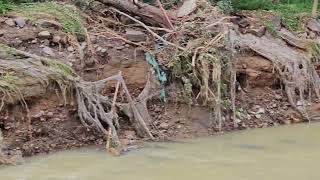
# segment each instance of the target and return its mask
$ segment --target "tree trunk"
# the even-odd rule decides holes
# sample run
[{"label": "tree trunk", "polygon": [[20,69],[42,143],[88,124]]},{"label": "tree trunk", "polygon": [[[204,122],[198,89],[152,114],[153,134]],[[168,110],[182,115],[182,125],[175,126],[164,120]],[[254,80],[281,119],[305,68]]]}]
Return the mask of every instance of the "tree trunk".
[{"label": "tree trunk", "polygon": [[319,0],[313,0],[313,4],[312,13],[312,17],[315,18],[317,17],[318,1]]},{"label": "tree trunk", "polygon": [[[106,5],[112,6],[120,10],[128,12],[132,14],[140,17],[146,22],[151,23],[162,26],[163,27],[170,28],[170,25],[159,8],[149,5],[145,3],[140,3],[137,5],[134,4],[133,1],[127,0],[97,0]],[[177,15],[173,12],[168,11],[167,13],[170,20],[175,20]]]}]

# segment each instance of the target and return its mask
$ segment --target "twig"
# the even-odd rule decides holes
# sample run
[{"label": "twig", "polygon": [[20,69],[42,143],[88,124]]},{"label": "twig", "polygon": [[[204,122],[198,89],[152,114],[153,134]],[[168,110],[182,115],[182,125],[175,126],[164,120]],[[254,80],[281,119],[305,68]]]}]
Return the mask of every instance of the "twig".
[{"label": "twig", "polygon": [[221,33],[221,32],[213,38],[205,47],[197,47],[195,50],[194,54],[192,58],[192,67],[195,67],[196,59],[198,51],[204,49],[204,52],[208,51],[208,48],[216,43],[224,37],[225,33]]},{"label": "twig", "polygon": [[167,14],[165,9],[163,7],[162,2],[161,4],[160,0],[156,0],[159,7],[163,14],[169,25],[172,30],[174,29],[174,27],[171,21],[170,20],[170,19]]},{"label": "twig", "polygon": [[222,23],[224,20],[229,20],[229,19],[233,17],[231,16],[227,16],[225,17],[224,17],[213,23],[206,26],[204,29],[208,29],[212,27],[213,26],[215,26]]},{"label": "twig", "polygon": [[116,37],[118,39],[122,40],[127,43],[129,44],[133,44],[134,45],[139,46],[144,50],[149,51],[148,48],[138,43],[133,42],[127,39],[122,36],[115,33],[109,32],[110,31],[107,31],[98,33],[94,34],[91,35],[93,35],[101,37],[104,37],[109,39],[109,38],[101,34],[102,33],[106,33]]},{"label": "twig", "polygon": [[[120,82],[118,79],[115,91],[114,97],[112,102],[111,111],[113,113],[115,112],[115,108],[117,96],[119,90]],[[112,137],[111,139],[112,134],[112,130],[110,126],[109,128],[108,137],[106,145],[106,149],[110,149],[110,144]],[[121,76],[121,70],[119,73],[119,76]]]},{"label": "twig", "polygon": [[138,23],[148,31],[152,34],[151,35],[157,38],[167,44],[177,48],[178,49],[184,51],[188,50],[187,49],[170,42],[164,39],[160,36],[152,31],[149,27],[142,22],[131,16],[114,8],[110,8],[120,14],[125,16],[134,21]]}]

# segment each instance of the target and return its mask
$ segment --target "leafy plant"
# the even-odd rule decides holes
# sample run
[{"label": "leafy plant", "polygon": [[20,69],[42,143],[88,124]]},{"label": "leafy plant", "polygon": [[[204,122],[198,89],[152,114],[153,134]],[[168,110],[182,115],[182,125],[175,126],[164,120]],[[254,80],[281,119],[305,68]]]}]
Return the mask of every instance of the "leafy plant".
[{"label": "leafy plant", "polygon": [[218,2],[217,5],[225,14],[229,14],[234,11],[233,7],[232,2],[231,0],[222,0]]}]

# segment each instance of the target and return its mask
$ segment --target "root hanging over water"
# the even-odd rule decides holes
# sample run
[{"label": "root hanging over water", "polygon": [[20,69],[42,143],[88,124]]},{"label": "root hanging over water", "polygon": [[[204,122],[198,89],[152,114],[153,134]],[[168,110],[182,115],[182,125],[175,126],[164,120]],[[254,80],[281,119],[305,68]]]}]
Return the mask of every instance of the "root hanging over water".
[{"label": "root hanging over water", "polygon": [[137,108],[137,104],[131,96],[128,90],[124,80],[120,72],[116,75],[94,82],[89,82],[85,81],[74,72],[72,68],[56,60],[46,58],[5,46],[0,44],[0,90],[2,102],[1,108],[9,104],[22,103],[27,109],[27,104],[28,100],[34,97],[40,97],[45,95],[49,86],[59,87],[65,105],[69,99],[74,100],[77,104],[79,118],[84,126],[91,129],[94,129],[106,136],[108,135],[108,131],[104,128],[103,124],[107,124],[111,133],[112,145],[119,146],[120,144],[117,131],[120,127],[118,120],[117,108],[118,104],[116,101],[117,93],[113,96],[113,102],[110,98],[110,95],[103,95],[101,90],[105,89],[110,81],[116,81],[123,90],[128,103],[122,104],[127,106],[129,111],[132,115],[131,121],[134,125],[139,135],[153,139],[153,137],[147,125],[144,120],[142,113],[147,112],[145,105]]},{"label": "root hanging over water", "polygon": [[305,54],[295,50],[285,45],[278,43],[275,39],[271,38],[263,37],[259,38],[251,34],[239,34],[232,30],[231,37],[232,35],[232,41],[238,44],[239,46],[250,49],[256,53],[267,59],[273,63],[275,69],[280,76],[281,80],[284,85],[288,100],[291,105],[304,119],[308,121],[312,120],[308,115],[306,106],[309,98],[310,101],[313,95],[319,99],[319,94],[320,80],[319,76],[316,71],[313,63],[311,58]]}]

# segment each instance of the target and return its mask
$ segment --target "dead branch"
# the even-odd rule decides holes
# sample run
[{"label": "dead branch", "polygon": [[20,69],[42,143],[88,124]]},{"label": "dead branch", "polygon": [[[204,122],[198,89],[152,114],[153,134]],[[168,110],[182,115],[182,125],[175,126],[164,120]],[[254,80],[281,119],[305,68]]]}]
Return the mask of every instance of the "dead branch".
[{"label": "dead branch", "polygon": [[[162,26],[163,27],[170,27],[170,25],[167,20],[163,18],[163,14],[162,12],[159,8],[140,2],[139,1],[138,6],[133,3],[133,1],[115,0],[97,0],[107,5],[112,6],[123,11],[125,11],[131,14],[133,14],[140,17],[146,22]],[[171,12],[167,12],[168,18],[168,19],[173,20],[177,19],[175,13]]]},{"label": "dead branch", "polygon": [[125,16],[134,21],[138,23],[143,27],[153,36],[157,38],[165,43],[174,47],[180,50],[184,51],[187,49],[185,48],[184,48],[168,41],[164,39],[160,36],[154,32],[146,25],[144,23],[129,15],[114,8],[111,9],[113,10],[120,14]]}]

